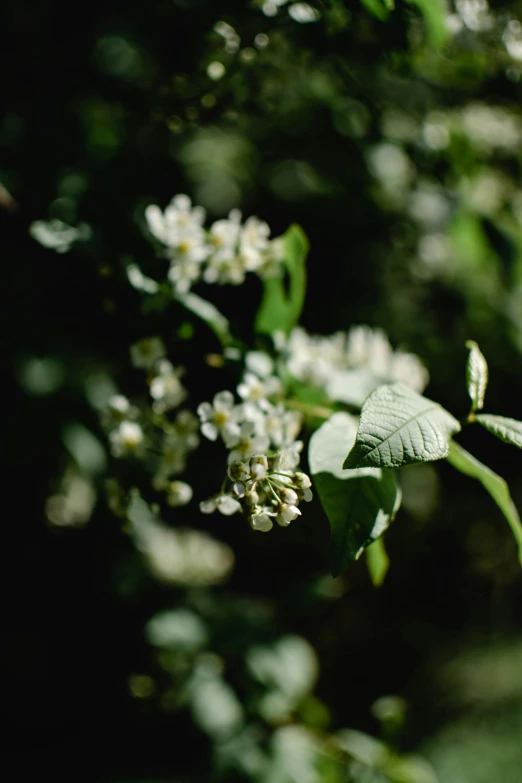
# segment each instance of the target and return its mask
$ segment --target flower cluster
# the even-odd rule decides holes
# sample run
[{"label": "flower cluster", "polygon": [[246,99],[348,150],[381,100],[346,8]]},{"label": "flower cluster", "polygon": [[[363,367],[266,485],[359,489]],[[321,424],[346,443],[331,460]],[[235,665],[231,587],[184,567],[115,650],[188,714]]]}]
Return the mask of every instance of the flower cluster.
[{"label": "flower cluster", "polygon": [[338,332],[329,336],[310,335],[302,328],[295,328],[291,334],[286,348],[288,369],[293,377],[318,387],[325,388],[332,399],[336,398],[331,390],[337,373],[356,370],[364,371],[381,382],[401,381],[419,393],[423,391],[429,380],[428,372],[416,355],[399,350],[393,351],[388,339],[383,331],[366,326],[355,326],[347,332]]},{"label": "flower cluster", "polygon": [[180,380],[183,370],[175,367],[165,358],[165,346],[159,337],[152,337],[140,341],[131,346],[131,359],[134,367],[146,370],[150,396],[152,400],[151,406],[141,410],[130,402],[125,396],[118,394],[111,396],[102,412],[102,423],[107,431],[112,454],[116,458],[133,457],[143,459],[146,467],[152,474],[152,485],[155,490],[166,492],[167,503],[172,506],[186,505],[192,498],[192,488],[185,482],[171,479],[185,471],[187,454],[196,449],[199,443],[199,421],[189,409],[178,410],[173,418],[170,413],[186,399],[187,393]]},{"label": "flower cluster", "polygon": [[243,282],[247,272],[254,272],[263,278],[278,275],[283,255],[283,246],[280,238],[270,239],[270,229],[268,224],[252,216],[241,224],[241,213],[237,210],[232,210],[227,218],[215,221],[207,231],[204,227],[205,211],[202,207],[192,205],[189,196],[180,194],[175,196],[163,213],[157,205],[149,205],[145,211],[147,226],[153,237],[161,243],[161,254],[167,257],[170,263],[168,277],[176,295],[186,294],[195,283],[202,279],[206,282],[222,284],[229,283],[237,285]]},{"label": "flower cluster", "polygon": [[221,439],[229,452],[227,469],[221,492],[200,504],[202,513],[211,513],[217,510],[227,516],[243,510],[248,514],[250,525],[255,530],[265,532],[273,528],[273,520],[284,527],[300,515],[299,502],[312,500],[311,482],[308,476],[298,470],[302,441],[297,440],[303,418],[299,412],[287,409],[281,401],[281,383],[273,373],[273,362],[267,354],[252,352],[246,356],[246,372],[236,391],[242,401],[237,403],[231,391],[222,391],[215,395],[212,403],[204,402],[198,406],[202,434],[211,440]]}]

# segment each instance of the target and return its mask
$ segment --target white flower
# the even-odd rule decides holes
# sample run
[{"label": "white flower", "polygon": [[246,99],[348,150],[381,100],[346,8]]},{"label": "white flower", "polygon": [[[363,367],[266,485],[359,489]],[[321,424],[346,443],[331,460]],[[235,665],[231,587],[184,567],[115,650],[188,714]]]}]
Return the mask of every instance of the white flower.
[{"label": "white flower", "polygon": [[244,463],[239,461],[234,461],[228,466],[227,473],[229,477],[232,481],[239,482],[243,482],[250,478],[250,474],[248,466]]},{"label": "white flower", "polygon": [[421,393],[427,385],[429,381],[429,373],[418,358],[413,354],[397,351],[393,356],[390,371],[390,379],[403,382],[415,391]]},{"label": "white flower", "polygon": [[170,361],[163,360],[157,363],[156,371],[157,373],[152,379],[150,383],[150,394],[154,401],[152,406],[154,410],[161,412],[177,407],[187,396],[187,392],[180,381],[180,374],[184,371],[180,368],[174,368]]},{"label": "white flower", "polygon": [[35,221],[30,225],[29,230],[30,235],[43,246],[54,250],[58,253],[64,253],[68,251],[74,242],[81,240],[88,240],[91,234],[91,229],[87,224],[81,223],[77,228],[70,226],[62,221],[55,219],[48,221]]},{"label": "white flower", "polygon": [[142,444],[144,439],[142,428],[135,422],[125,420],[120,423],[118,427],[109,434],[109,438],[111,445],[111,449],[113,456],[118,457],[137,452]]},{"label": "white flower", "polygon": [[163,214],[156,205],[149,205],[145,211],[145,216],[150,232],[158,239],[169,247],[173,248],[179,244],[183,236],[188,236],[201,230],[205,219],[205,210],[201,207],[191,207],[191,201],[188,196],[181,194],[174,197]]},{"label": "white flower", "polygon": [[256,271],[260,278],[264,279],[279,276],[284,258],[284,242],[282,237],[277,237],[269,242],[262,259],[262,265]]},{"label": "white flower", "polygon": [[241,212],[235,208],[229,214],[228,219],[219,220],[214,222],[210,228],[209,233],[209,242],[215,253],[225,252],[228,254],[236,254],[240,230]]},{"label": "white flower", "polygon": [[224,515],[229,516],[241,510],[241,505],[232,495],[225,493],[216,496],[200,503],[200,512],[207,514],[212,513],[217,510]]},{"label": "white flower", "polygon": [[280,526],[285,527],[287,526],[301,514],[301,512],[297,506],[291,504],[281,503],[279,509],[276,519],[277,522]]},{"label": "white flower", "polygon": [[246,490],[245,484],[242,482],[234,482],[232,486],[232,491],[233,495],[237,498],[242,498],[245,496]]},{"label": "white flower", "polygon": [[255,481],[264,479],[266,477],[268,470],[268,461],[266,456],[262,454],[258,454],[251,457],[249,464],[250,473],[250,477]]},{"label": "white flower", "polygon": [[249,516],[249,522],[252,529],[258,531],[263,532],[267,532],[272,529],[273,523],[270,517],[265,513],[254,513]]},{"label": "white flower", "polygon": [[201,264],[189,258],[184,259],[180,259],[172,263],[167,275],[168,278],[173,285],[174,292],[181,295],[187,293],[193,284],[198,281],[201,275]]},{"label": "white flower", "polygon": [[264,434],[259,432],[254,422],[248,421],[242,423],[237,437],[227,447],[233,447],[228,459],[229,464],[235,460],[244,461],[255,454],[261,454],[267,451],[269,446],[269,438]]},{"label": "white flower", "polygon": [[290,488],[284,487],[279,490],[279,495],[283,504],[292,506],[296,506],[298,502],[298,496],[296,492]]},{"label": "white flower", "polygon": [[422,392],[429,380],[428,372],[416,355],[400,351],[394,352],[385,334],[379,329],[372,329],[367,326],[358,326],[351,329],[348,334],[347,347],[347,360],[350,367],[367,367],[377,378],[393,381],[402,381],[416,391]]},{"label": "white flower", "polygon": [[273,462],[273,471],[293,474],[299,463],[300,453],[303,447],[303,441],[295,441],[295,442],[279,450],[276,455]]},{"label": "white flower", "polygon": [[259,503],[260,497],[258,492],[254,489],[248,489],[245,493],[245,499],[246,503],[250,506],[255,506]]},{"label": "white flower", "polygon": [[238,407],[234,405],[234,399],[233,394],[229,391],[223,391],[216,394],[214,397],[212,406],[209,402],[203,402],[198,406],[197,411],[201,421],[201,433],[210,440],[215,441],[220,433],[225,437],[231,436],[234,443],[239,435],[239,429],[237,422],[239,412]]},{"label": "white flower", "polygon": [[287,361],[287,366],[291,375],[298,379],[316,386],[324,386],[335,370],[343,366],[345,351],[345,335],[341,331],[328,337],[308,335],[304,329],[295,327],[290,336],[287,347],[288,356]]},{"label": "white flower", "polygon": [[145,210],[145,217],[149,231],[155,238],[166,244],[167,242],[167,228],[164,216],[160,209],[157,205],[148,205]]},{"label": "white flower", "polygon": [[180,481],[173,481],[168,487],[167,502],[170,506],[177,507],[185,505],[190,502],[193,496],[193,490],[187,483]]},{"label": "white flower", "polygon": [[241,230],[239,243],[240,245],[240,253],[246,270],[251,271],[255,271],[263,264],[264,254],[268,247],[268,238],[270,234],[270,229],[267,223],[260,221],[256,216],[251,216],[247,220]]},{"label": "white flower", "polygon": [[274,363],[271,357],[263,351],[251,351],[246,353],[245,360],[245,365],[248,371],[256,375],[261,379],[266,378],[272,374],[274,366]]},{"label": "white flower", "polygon": [[267,404],[264,406],[265,416],[265,427],[266,433],[275,447],[278,448],[291,445],[295,440],[299,433],[302,423],[302,415],[297,411],[285,409],[284,405],[281,403],[276,406]]},{"label": "white flower", "polygon": [[145,215],[150,232],[166,246],[167,254],[171,261],[168,277],[173,284],[175,293],[180,294],[186,293],[194,282],[200,278],[202,270],[201,266],[210,253],[203,227],[205,216],[205,210],[200,207],[192,207],[189,197],[185,195],[178,195],[173,198],[163,214],[158,207],[151,205],[145,211]]},{"label": "white flower", "polygon": [[238,385],[237,390],[238,394],[242,399],[254,401],[260,403],[268,398],[273,397],[281,393],[282,389],[281,382],[275,375],[264,379],[261,379],[252,373],[246,372],[242,382]]},{"label": "white flower", "polygon": [[296,472],[293,478],[294,484],[300,489],[306,489],[311,487],[311,481],[308,475],[301,472]]},{"label": "white flower", "polygon": [[203,280],[208,283],[228,284],[239,285],[243,283],[245,278],[245,270],[242,262],[239,256],[232,254],[228,255],[224,250],[211,256],[205,269],[203,275]]},{"label": "white flower", "polygon": [[227,516],[232,515],[236,513],[241,510],[241,506],[237,500],[228,494],[220,494],[216,499],[216,507],[218,511],[222,514]]}]

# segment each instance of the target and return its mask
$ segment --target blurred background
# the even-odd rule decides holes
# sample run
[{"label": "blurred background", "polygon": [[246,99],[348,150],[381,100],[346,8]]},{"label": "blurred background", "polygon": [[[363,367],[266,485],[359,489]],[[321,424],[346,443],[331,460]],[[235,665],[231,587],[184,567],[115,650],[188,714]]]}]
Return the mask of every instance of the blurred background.
[{"label": "blurred background", "polygon": [[[197,539],[169,538],[160,547],[182,552],[183,569],[139,552],[109,507],[102,487],[111,470],[95,401],[107,383],[132,392],[139,383],[129,361],[129,344],[146,335],[163,334],[175,363],[195,366],[187,384],[196,401],[227,384],[203,359],[218,346],[203,326],[189,320],[185,326],[143,303],[125,277],[129,261],[152,269],[155,254],[143,235],[143,207],[185,192],[215,220],[235,206],[268,222],[276,236],[296,221],[310,238],[309,285],[302,323],[312,333],[328,334],[361,323],[383,328],[393,344],[419,354],[432,377],[426,393],[461,418],[468,413],[465,384],[466,339],[477,340],[490,365],[487,411],[520,419],[522,380],[522,3],[488,0],[325,2],[158,0],[139,6],[112,0],[79,8],[68,3],[16,1],[3,4],[0,145],[0,241],[3,270],[4,525],[8,532],[7,717],[19,746],[35,750],[41,770],[68,771],[68,753],[75,754],[74,776],[114,783],[129,781],[405,781],[453,783],[520,783],[522,765],[522,579],[512,536],[498,509],[480,487],[445,464],[404,470],[404,504],[386,539],[392,565],[383,587],[374,589],[361,562],[335,581],[328,576],[328,523],[318,506],[283,534],[258,538],[234,518],[202,518],[195,503],[164,517],[170,531],[189,525]],[[483,432],[469,431],[460,441],[509,482],[516,505],[522,509],[521,454]],[[250,280],[240,290],[223,286],[211,296],[247,340],[260,282]],[[311,754],[312,738],[342,732],[337,737],[349,759],[341,771]],[[204,482],[192,466],[195,496],[205,497]],[[208,547],[207,569],[197,569],[197,560]]]}]

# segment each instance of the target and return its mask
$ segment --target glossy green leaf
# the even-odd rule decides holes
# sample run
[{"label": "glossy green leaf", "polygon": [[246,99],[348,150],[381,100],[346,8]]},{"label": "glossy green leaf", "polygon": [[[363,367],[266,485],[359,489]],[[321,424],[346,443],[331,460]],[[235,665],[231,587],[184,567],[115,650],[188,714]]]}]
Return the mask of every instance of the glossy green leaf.
[{"label": "glossy green leaf", "polygon": [[283,238],[284,244],[284,269],[288,279],[288,289],[285,288],[284,280],[280,277],[267,278],[264,282],[264,291],[262,300],[256,316],[255,328],[258,333],[269,334],[279,331],[288,334],[298,321],[303,307],[306,291],[306,271],[305,262],[309,247],[308,241],[305,234],[299,226],[294,224],[288,229]]},{"label": "glossy green leaf", "polygon": [[505,442],[522,449],[522,422],[511,418],[489,414],[479,414],[474,418],[479,424]]},{"label": "glossy green leaf", "polygon": [[362,468],[367,467],[396,468],[413,463],[432,461],[446,457],[448,453],[450,436],[461,429],[459,422],[440,405],[418,394],[403,384],[397,383],[379,387],[368,397],[363,406],[355,445],[344,461],[344,468]]},{"label": "glossy green leaf", "polygon": [[315,487],[331,526],[331,571],[333,576],[339,575],[349,564],[357,559],[365,548],[381,535],[393,519],[400,504],[400,492],[394,472],[371,468],[348,471],[343,470],[342,464],[345,453],[354,441],[357,428],[357,419],[344,412],[334,413],[311,437],[309,452],[309,461]]},{"label": "glossy green leaf", "polygon": [[390,565],[390,561],[382,537],[370,544],[366,550],[366,560],[370,577],[374,586],[377,587],[383,583]]},{"label": "glossy green leaf", "polygon": [[466,373],[468,393],[470,397],[472,405],[472,413],[483,408],[486,389],[488,381],[488,368],[486,360],[475,341],[469,340],[466,345],[470,352],[468,358]]},{"label": "glossy green leaf", "polygon": [[522,566],[522,524],[517,510],[511,497],[508,486],[504,479],[478,460],[458,444],[452,440],[447,460],[457,469],[464,474],[480,481],[496,503],[504,515],[510,526],[518,545],[519,559]]}]

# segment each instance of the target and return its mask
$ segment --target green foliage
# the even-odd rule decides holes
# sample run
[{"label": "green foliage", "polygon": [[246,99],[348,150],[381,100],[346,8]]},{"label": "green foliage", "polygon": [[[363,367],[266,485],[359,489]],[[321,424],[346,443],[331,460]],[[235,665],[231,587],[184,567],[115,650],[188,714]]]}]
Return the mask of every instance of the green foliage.
[{"label": "green foliage", "polygon": [[492,497],[504,515],[510,526],[518,545],[520,562],[522,566],[522,524],[517,510],[513,502],[506,481],[478,460],[454,441],[451,441],[449,453],[447,459],[455,468],[466,475],[479,480]]},{"label": "green foliage", "polygon": [[371,543],[366,549],[366,560],[370,577],[374,586],[378,587],[383,583],[390,565],[390,561],[382,538],[378,538]]},{"label": "green foliage", "polygon": [[431,45],[435,47],[440,47],[448,41],[449,37],[449,31],[446,22],[446,9],[443,0],[406,0],[412,5],[417,6],[424,19],[426,26],[428,39]]},{"label": "green foliage", "polygon": [[476,342],[470,340],[465,343],[470,352],[468,358],[466,372],[468,393],[471,400],[471,411],[472,413],[483,408],[486,389],[488,381],[488,367],[485,359]]},{"label": "green foliage", "polygon": [[522,449],[522,422],[506,417],[489,414],[478,414],[474,419],[483,427],[503,441]]},{"label": "green foliage", "polygon": [[418,394],[402,384],[383,385],[370,394],[363,406],[355,445],[344,461],[344,468],[362,468],[367,467],[396,468],[418,462],[425,462],[445,458],[448,453],[450,436],[460,430],[460,424],[454,417],[438,404]]},{"label": "green foliage", "polygon": [[369,12],[375,17],[381,21],[384,21],[388,18],[390,10],[393,10],[394,6],[394,0],[361,0],[362,3]]},{"label": "green foliage", "polygon": [[284,236],[284,266],[288,279],[288,287],[285,286],[285,281],[279,277],[271,277],[265,280],[263,297],[256,316],[255,326],[257,333],[272,334],[279,331],[288,334],[298,321],[303,307],[306,293],[306,272],[305,263],[309,247],[309,243],[302,229],[296,225],[291,225]]},{"label": "green foliage", "polygon": [[[373,468],[364,468],[348,471],[343,470],[342,464],[347,447],[354,442],[358,420],[346,413],[340,412],[335,414],[316,431],[310,440],[309,457],[310,468],[316,488],[331,525],[331,571],[333,576],[337,576],[352,562],[358,558],[366,546],[381,536],[394,517],[400,504],[400,491],[397,485],[394,472]],[[381,552],[373,552],[371,569],[372,577],[378,582],[384,578],[385,567]]]}]

